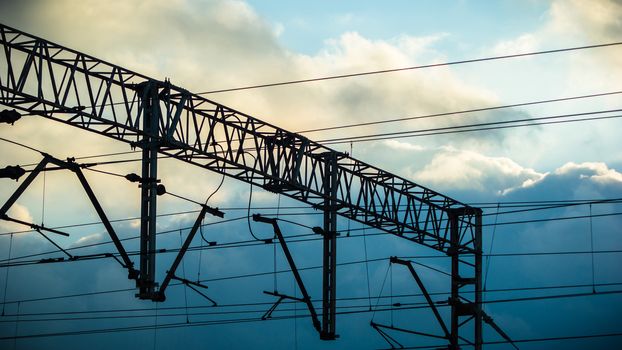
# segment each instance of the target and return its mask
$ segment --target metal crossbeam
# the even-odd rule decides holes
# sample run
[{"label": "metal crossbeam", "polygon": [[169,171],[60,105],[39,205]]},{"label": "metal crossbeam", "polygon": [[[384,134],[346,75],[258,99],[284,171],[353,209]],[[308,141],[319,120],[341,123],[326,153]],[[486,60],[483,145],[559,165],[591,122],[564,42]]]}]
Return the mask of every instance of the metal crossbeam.
[{"label": "metal crossbeam", "polygon": [[[157,142],[159,153],[277,192],[317,207],[322,207],[325,200],[330,199],[335,203],[337,214],[444,252],[450,247],[447,209],[469,207],[444,195],[341,153],[337,153],[334,197],[324,192],[325,154],[336,152],[298,134],[290,132],[187,91],[166,82],[162,82],[0,24],[0,43],[4,54],[0,53],[0,104],[41,116],[109,137],[144,149],[150,147],[145,143]],[[157,92],[159,120],[153,129],[144,127],[145,110],[156,107],[143,96],[146,81]],[[473,252],[473,235],[462,235],[460,250]],[[475,224],[472,217],[463,217],[460,223],[462,232]]]}]

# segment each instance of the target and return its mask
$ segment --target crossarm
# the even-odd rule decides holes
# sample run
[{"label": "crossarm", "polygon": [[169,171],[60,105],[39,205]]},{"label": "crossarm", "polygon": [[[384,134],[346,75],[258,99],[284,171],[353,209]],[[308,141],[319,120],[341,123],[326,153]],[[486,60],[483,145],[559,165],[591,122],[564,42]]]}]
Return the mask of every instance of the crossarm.
[{"label": "crossarm", "polygon": [[[159,142],[159,152],[169,156],[282,194],[321,209],[328,195],[335,205],[337,214],[447,253],[450,248],[448,210],[461,209],[465,212],[460,221],[460,250],[473,253],[475,209],[432,190],[333,150],[296,133],[290,132],[187,91],[166,81],[162,82],[0,24],[0,104],[96,133],[139,147],[146,132],[141,129],[144,104],[140,96],[144,83],[149,81],[156,84],[160,103],[157,135],[148,134]],[[324,190],[325,157],[337,154],[337,189],[329,194]]]}]

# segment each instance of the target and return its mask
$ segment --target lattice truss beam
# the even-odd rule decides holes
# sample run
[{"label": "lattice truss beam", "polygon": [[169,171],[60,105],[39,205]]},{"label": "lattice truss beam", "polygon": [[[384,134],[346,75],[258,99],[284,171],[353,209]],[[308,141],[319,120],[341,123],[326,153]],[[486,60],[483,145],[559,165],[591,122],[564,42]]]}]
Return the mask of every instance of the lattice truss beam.
[{"label": "lattice truss beam", "polygon": [[[160,102],[159,126],[157,135],[148,135],[160,141],[160,153],[227,175],[321,208],[326,195],[323,186],[325,157],[335,151],[308,139],[174,86],[167,81],[161,82],[81,53],[4,26],[0,26],[0,41],[3,51],[0,61],[0,104],[38,115],[141,147],[140,142],[144,133],[141,129],[143,103],[140,94],[146,91],[145,84],[157,85]],[[446,196],[343,154],[338,154],[336,204],[339,215],[406,238],[444,252],[450,247],[448,209],[468,206]],[[460,249],[472,253],[475,209],[462,216]]]}]

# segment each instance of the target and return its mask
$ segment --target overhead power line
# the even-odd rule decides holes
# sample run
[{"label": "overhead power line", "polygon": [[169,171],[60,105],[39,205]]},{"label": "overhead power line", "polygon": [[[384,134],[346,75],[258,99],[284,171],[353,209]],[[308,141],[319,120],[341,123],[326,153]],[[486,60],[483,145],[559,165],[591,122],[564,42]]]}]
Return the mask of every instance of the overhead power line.
[{"label": "overhead power line", "polygon": [[[215,324],[235,324],[251,322],[261,322],[266,320],[259,318],[230,319],[172,323],[155,325],[151,323],[146,325],[132,326],[113,328],[105,328],[85,330],[60,332],[54,332],[0,337],[0,340],[20,339],[63,336],[84,335],[91,334],[112,333],[158,329],[188,327],[203,326]],[[391,305],[388,307],[369,309],[368,304],[357,306],[361,310],[338,311],[337,314],[342,315],[363,314],[367,313],[397,310],[422,309],[431,307],[428,304],[422,303],[412,306],[398,307]],[[530,300],[548,299],[557,298],[555,299],[617,294],[622,293],[622,291],[614,291],[590,293],[579,293],[562,295],[534,297]],[[278,320],[310,317],[306,314],[300,315],[275,315],[267,320]],[[502,302],[505,303],[516,301],[524,301],[524,298],[520,299],[512,299],[492,300],[483,302],[483,304]],[[264,310],[259,311],[253,310],[246,313],[264,312]],[[437,307],[448,306],[445,304],[439,304]],[[240,312],[229,312],[229,314],[235,314]]]},{"label": "overhead power line", "polygon": [[600,114],[605,114],[617,112],[621,112],[622,109],[613,109],[609,110],[604,110],[588,112],[563,114],[553,116],[496,121],[440,127],[393,132],[389,132],[334,138],[320,140],[319,142],[327,145],[348,142],[353,142],[372,141],[397,138],[426,136],[435,135],[494,130],[507,128],[536,126],[543,125],[607,119],[620,118],[622,115],[605,116],[584,118],[574,118]]},{"label": "overhead power line", "polygon": [[[7,317],[61,316],[97,314],[133,313],[155,311],[152,307],[141,307],[137,308],[127,308],[113,309],[109,308],[93,310],[71,310],[36,312],[21,312],[19,314],[6,314]],[[588,284],[580,284],[564,285],[521,287],[489,289],[483,292],[491,294],[526,291],[541,291],[567,289],[585,288],[592,287],[592,283]],[[217,308],[233,308],[249,306],[270,306],[274,302],[247,302],[243,303],[210,305],[178,306],[167,306],[158,308],[159,312],[165,312],[186,309],[199,310]],[[19,300],[20,303],[79,297],[128,292],[135,290],[128,288],[95,292],[91,292],[43,298]],[[379,295],[371,296],[372,299],[401,299],[425,296],[423,293],[411,293],[409,294]],[[371,297],[365,296],[342,297],[336,299],[343,302],[366,300]],[[595,285],[598,287],[607,287],[622,286],[622,282],[617,283],[599,283]],[[449,292],[444,292],[439,291],[428,293],[432,296],[442,296],[452,294]],[[295,301],[283,301],[283,304],[295,303]],[[322,302],[318,298],[311,302],[318,303]],[[560,294],[563,295],[575,295],[576,293],[571,294]],[[181,286],[181,282],[174,285]],[[10,303],[15,303],[18,301],[13,301]]]},{"label": "overhead power line", "polygon": [[622,42],[608,43],[565,48],[521,53],[486,57],[430,64],[397,68],[379,70],[337,75],[333,75],[320,77],[269,83],[251,85],[239,87],[213,90],[196,93],[200,95],[237,91],[271,87],[307,83],[321,81],[382,74],[405,71],[464,64],[471,63],[516,58],[566,52],[615,46],[622,44]]},{"label": "overhead power line", "polygon": [[296,133],[312,133],[322,131],[327,131],[341,129],[367,126],[416,120],[442,117],[461,114],[465,114],[505,109],[550,103],[574,100],[622,94],[622,91],[614,91],[612,92],[600,93],[576,96],[551,99],[526,102],[471,109],[431,114],[409,117],[405,117],[364,122],[324,127],[299,131]]}]

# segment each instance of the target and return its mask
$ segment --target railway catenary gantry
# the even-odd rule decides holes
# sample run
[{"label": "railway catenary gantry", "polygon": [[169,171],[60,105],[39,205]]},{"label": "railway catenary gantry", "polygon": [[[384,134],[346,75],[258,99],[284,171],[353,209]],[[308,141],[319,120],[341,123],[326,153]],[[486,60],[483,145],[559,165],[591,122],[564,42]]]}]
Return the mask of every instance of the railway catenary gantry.
[{"label": "railway catenary gantry", "polygon": [[[140,268],[137,284],[140,299],[164,300],[155,280],[155,228],[157,193],[157,155],[162,154],[298,200],[324,212],[323,293],[321,339],[335,339],[336,247],[336,215],[341,216],[387,232],[442,252],[452,257],[449,338],[449,348],[458,348],[458,339],[465,340],[480,348],[482,340],[481,283],[481,211],[430,189],[326,147],[303,136],[280,128],[164,81],[154,79],[4,25],[0,25],[0,104],[27,114],[40,116],[127,143],[142,150],[141,199],[141,247]],[[473,334],[468,340],[463,333],[467,329]]]}]

